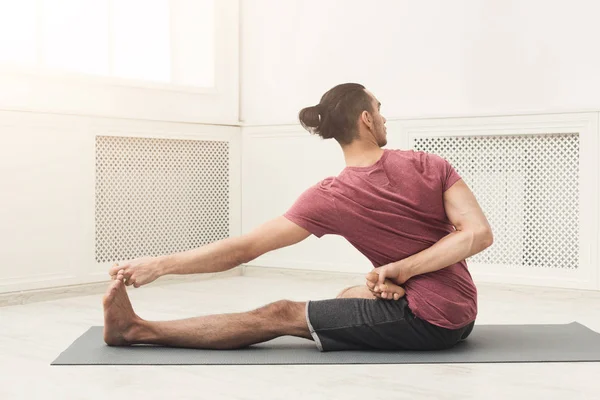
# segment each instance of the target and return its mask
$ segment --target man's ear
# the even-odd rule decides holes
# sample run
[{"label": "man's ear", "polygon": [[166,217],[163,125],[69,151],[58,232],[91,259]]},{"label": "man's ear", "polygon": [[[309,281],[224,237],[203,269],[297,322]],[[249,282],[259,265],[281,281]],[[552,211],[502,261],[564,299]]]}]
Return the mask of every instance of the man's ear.
[{"label": "man's ear", "polygon": [[372,117],[369,112],[365,110],[361,114],[361,121],[370,129],[372,128],[373,122]]}]

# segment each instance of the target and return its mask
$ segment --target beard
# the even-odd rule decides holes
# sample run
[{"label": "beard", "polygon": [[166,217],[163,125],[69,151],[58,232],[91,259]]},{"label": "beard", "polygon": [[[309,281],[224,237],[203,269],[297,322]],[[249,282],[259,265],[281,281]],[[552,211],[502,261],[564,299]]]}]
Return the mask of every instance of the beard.
[{"label": "beard", "polygon": [[375,123],[375,129],[377,141],[379,147],[384,147],[387,143],[387,139],[386,130],[383,124],[379,123]]}]

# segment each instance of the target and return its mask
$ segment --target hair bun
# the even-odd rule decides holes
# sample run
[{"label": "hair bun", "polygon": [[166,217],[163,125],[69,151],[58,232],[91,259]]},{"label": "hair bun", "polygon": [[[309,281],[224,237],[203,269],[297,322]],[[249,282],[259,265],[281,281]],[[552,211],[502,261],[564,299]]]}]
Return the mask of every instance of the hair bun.
[{"label": "hair bun", "polygon": [[321,109],[320,105],[315,105],[317,106],[307,107],[301,110],[299,114],[299,119],[303,127],[307,129],[310,128],[318,128],[320,124],[321,120],[320,115],[320,109]]}]

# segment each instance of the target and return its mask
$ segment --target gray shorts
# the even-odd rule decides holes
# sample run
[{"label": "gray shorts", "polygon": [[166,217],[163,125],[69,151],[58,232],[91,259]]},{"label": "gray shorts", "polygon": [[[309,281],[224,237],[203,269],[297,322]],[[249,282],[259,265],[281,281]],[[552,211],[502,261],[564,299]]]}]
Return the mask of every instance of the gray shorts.
[{"label": "gray shorts", "polygon": [[437,350],[451,347],[468,336],[473,329],[474,321],[462,328],[453,330],[440,327],[429,323],[415,316],[410,309],[405,298],[396,301],[375,299],[341,298],[328,300],[308,301],[306,308],[306,317],[311,334],[320,351],[358,350],[363,349],[398,350]]}]

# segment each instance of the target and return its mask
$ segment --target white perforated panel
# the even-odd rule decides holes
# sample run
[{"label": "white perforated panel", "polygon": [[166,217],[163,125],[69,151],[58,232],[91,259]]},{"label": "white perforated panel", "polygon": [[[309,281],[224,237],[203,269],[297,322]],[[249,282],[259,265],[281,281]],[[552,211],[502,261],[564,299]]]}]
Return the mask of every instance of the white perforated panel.
[{"label": "white perforated panel", "polygon": [[229,237],[229,142],[98,136],[96,140],[96,262],[109,262],[144,256],[156,256],[190,249]]},{"label": "white perforated panel", "polygon": [[414,139],[414,149],[437,154],[447,159],[473,191],[492,227],[495,239],[493,246],[470,258],[470,262],[562,269],[577,269],[579,261],[579,134],[558,134],[553,135],[495,136],[441,137],[422,137]]}]

